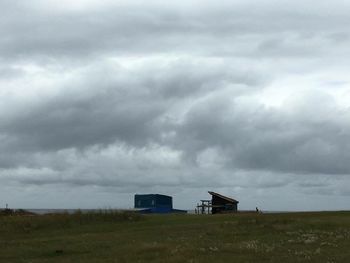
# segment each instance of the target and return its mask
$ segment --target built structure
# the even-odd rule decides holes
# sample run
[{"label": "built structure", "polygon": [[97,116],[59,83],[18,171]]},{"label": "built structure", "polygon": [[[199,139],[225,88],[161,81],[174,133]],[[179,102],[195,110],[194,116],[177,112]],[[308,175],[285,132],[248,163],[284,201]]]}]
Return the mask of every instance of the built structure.
[{"label": "built structure", "polygon": [[188,212],[184,210],[174,209],[173,206],[172,197],[170,196],[158,194],[136,194],[134,198],[134,208],[140,212],[143,213],[186,213]]},{"label": "built structure", "polygon": [[211,214],[224,213],[233,213],[238,211],[238,201],[232,198],[210,191],[208,193],[212,196],[211,200],[200,200],[202,204],[197,204],[197,207],[196,212],[200,214],[213,213]]}]

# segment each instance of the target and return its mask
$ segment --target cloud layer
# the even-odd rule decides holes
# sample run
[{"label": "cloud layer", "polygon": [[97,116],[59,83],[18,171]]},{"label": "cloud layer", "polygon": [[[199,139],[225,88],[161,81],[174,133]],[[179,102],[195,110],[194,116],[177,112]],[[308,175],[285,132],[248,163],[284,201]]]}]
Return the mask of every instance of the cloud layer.
[{"label": "cloud layer", "polygon": [[[345,209],[349,200],[350,146],[350,110],[348,104],[350,97],[348,69],[350,35],[348,13],[350,6],[339,1],[326,1],[316,5],[310,1],[285,2],[277,1],[224,1],[219,4],[212,1],[186,1],[168,5],[155,1],[118,1],[118,5],[111,1],[79,1],[63,4],[53,1],[30,0],[24,4],[17,1],[1,1],[0,86],[0,198],[17,206],[32,207],[131,207],[133,193],[157,192],[174,195],[181,207],[190,208],[211,189],[241,199],[242,208],[249,209],[258,205],[268,209]],[[327,199],[338,204],[328,204]]]}]

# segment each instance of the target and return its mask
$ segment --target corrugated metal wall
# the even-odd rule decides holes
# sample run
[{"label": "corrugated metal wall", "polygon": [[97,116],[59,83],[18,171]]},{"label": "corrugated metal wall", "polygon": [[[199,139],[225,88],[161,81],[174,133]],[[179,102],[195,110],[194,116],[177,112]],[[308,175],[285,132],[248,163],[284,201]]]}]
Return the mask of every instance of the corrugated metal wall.
[{"label": "corrugated metal wall", "polygon": [[152,207],[167,208],[171,209],[173,208],[172,203],[172,197],[164,195],[152,194],[147,194],[143,195],[135,195],[134,202],[134,207],[137,208],[154,208]]}]

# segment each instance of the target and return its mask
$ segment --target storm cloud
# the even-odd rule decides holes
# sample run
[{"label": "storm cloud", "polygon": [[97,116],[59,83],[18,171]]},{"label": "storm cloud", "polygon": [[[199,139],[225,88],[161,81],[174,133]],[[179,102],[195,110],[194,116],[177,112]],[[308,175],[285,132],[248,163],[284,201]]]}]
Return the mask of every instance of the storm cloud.
[{"label": "storm cloud", "polygon": [[24,3],[17,1],[1,1],[0,21],[0,199],[19,207],[130,207],[134,193],[158,192],[173,195],[181,208],[190,208],[211,189],[234,197],[241,201],[243,210],[259,205],[264,209],[345,209],[349,200],[350,146],[350,79],[348,75],[350,34],[349,4],[339,1],[325,1],[316,4],[312,1],[221,1],[180,1],[166,5],[159,1],[81,1],[47,1],[31,0]]}]

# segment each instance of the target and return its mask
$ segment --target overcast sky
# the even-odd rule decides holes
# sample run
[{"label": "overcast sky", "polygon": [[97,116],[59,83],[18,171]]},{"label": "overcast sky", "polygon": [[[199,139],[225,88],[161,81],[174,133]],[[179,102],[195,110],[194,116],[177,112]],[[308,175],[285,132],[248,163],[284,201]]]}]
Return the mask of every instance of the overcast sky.
[{"label": "overcast sky", "polygon": [[175,208],[193,209],[199,199],[209,199],[208,189],[240,200],[240,209],[295,210],[350,209],[350,2],[334,0],[314,1],[249,0],[221,1],[197,0],[176,1],[26,0],[0,0],[0,206],[31,208],[128,208],[133,206],[133,194],[156,193],[173,195]]}]

